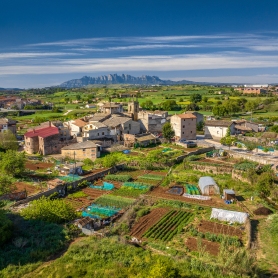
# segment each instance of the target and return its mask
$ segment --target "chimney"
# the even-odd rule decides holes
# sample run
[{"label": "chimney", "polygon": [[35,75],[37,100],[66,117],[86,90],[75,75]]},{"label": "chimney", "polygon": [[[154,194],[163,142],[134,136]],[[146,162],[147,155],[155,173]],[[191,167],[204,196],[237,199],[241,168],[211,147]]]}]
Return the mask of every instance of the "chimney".
[{"label": "chimney", "polygon": [[35,133],[35,129],[33,127],[33,133]]},{"label": "chimney", "polygon": [[49,127],[51,127],[51,121],[49,121]]}]

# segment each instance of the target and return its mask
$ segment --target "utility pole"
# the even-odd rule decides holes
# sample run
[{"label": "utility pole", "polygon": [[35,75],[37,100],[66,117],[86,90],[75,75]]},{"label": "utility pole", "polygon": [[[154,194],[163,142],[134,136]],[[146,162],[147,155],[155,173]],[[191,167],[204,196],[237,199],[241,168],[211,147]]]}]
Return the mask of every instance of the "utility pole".
[{"label": "utility pole", "polygon": [[75,150],[73,154],[74,154],[74,165],[73,178],[72,178],[74,182],[74,177],[76,169],[76,166],[75,153],[76,155]]}]

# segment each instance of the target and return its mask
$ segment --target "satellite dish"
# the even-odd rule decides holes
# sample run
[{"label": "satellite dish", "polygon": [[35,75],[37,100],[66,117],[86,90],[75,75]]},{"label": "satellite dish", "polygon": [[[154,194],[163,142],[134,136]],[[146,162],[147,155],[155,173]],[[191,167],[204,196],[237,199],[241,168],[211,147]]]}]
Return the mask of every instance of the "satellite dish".
[{"label": "satellite dish", "polygon": [[162,124],[166,122],[166,119],[162,119],[161,121],[161,125]]}]

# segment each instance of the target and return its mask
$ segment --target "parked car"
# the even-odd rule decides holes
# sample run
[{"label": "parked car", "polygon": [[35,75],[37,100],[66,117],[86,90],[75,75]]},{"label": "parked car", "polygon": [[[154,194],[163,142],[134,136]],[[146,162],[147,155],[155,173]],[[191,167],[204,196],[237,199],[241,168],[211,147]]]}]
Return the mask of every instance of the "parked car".
[{"label": "parked car", "polygon": [[187,146],[187,148],[192,148],[197,147],[197,143],[196,143],[192,141],[188,141],[185,143]]}]

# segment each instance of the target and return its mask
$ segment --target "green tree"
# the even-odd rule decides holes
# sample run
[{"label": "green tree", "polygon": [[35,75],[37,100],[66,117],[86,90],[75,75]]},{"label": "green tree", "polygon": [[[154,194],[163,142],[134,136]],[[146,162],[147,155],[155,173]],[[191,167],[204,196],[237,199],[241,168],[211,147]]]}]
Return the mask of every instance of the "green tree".
[{"label": "green tree", "polygon": [[0,149],[7,150],[17,150],[18,148],[18,143],[15,135],[9,130],[8,131],[0,133]]},{"label": "green tree", "polygon": [[117,154],[118,153],[111,153],[113,154],[106,155],[103,159],[103,166],[108,168],[113,167],[119,162],[119,158]]},{"label": "green tree", "polygon": [[190,101],[195,103],[203,101],[202,100],[202,95],[200,94],[194,94],[190,96]]},{"label": "green tree", "polygon": [[273,173],[268,172],[264,172],[258,177],[257,186],[256,185],[257,192],[263,196],[267,197],[270,196],[271,191],[273,188],[274,179],[273,177]]},{"label": "green tree", "polygon": [[20,176],[24,173],[25,169],[25,164],[26,158],[24,153],[20,153],[12,150],[8,150],[7,152],[1,155],[0,160],[0,167],[3,172],[9,175],[14,176]]},{"label": "green tree", "polygon": [[11,177],[7,175],[0,175],[0,196],[6,194],[7,194],[11,192],[15,189],[15,186],[13,186],[13,182]]},{"label": "green tree", "polygon": [[57,223],[64,223],[73,220],[76,216],[74,208],[69,204],[65,202],[65,200],[56,199],[52,200],[43,196],[43,197],[37,200],[32,201],[28,207],[22,210],[21,214],[25,219],[32,220],[40,220],[48,222]]},{"label": "green tree", "polygon": [[203,131],[204,126],[204,122],[203,121],[199,121],[201,122],[197,123],[197,131]]},{"label": "green tree", "polygon": [[168,140],[170,142],[171,142],[171,138],[175,135],[175,133],[170,123],[165,123],[163,126],[162,133],[164,138]]},{"label": "green tree", "polygon": [[141,104],[141,106],[143,109],[152,110],[154,107],[154,105],[152,101],[150,100],[148,100],[144,102]]},{"label": "green tree", "polygon": [[220,141],[220,143],[229,147],[229,150],[230,148],[234,142],[235,140],[235,138],[231,137],[231,132],[230,128],[228,128],[226,133],[225,137],[222,137]]}]

